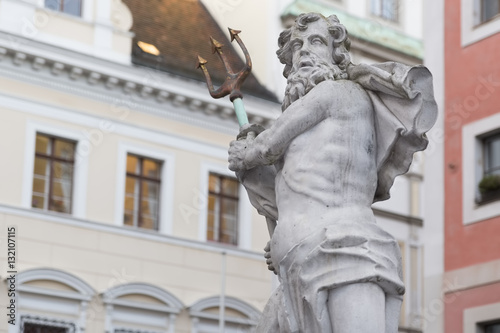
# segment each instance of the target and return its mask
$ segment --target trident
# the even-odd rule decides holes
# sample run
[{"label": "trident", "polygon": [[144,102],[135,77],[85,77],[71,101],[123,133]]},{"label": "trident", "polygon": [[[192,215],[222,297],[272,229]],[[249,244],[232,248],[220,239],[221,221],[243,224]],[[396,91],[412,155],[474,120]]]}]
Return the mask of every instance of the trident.
[{"label": "trident", "polygon": [[[226,78],[223,84],[217,89],[214,88],[211,78],[206,67],[207,61],[198,54],[198,64],[197,68],[201,68],[204,74],[207,84],[209,92],[212,97],[217,99],[229,95],[234,107],[240,128],[249,123],[242,99],[242,94],[240,90],[241,85],[249,74],[252,68],[252,64],[250,56],[244,44],[238,35],[241,31],[228,28],[231,38],[231,42],[236,39],[245,56],[246,62],[245,67],[237,73],[234,73],[225,55],[222,50],[223,45],[210,36],[212,47],[212,53],[216,52],[222,61],[226,70]],[[254,124],[241,130],[238,136],[238,141],[245,138],[252,139],[265,129],[262,126]],[[272,238],[276,225],[276,221],[270,217],[266,216],[266,220],[269,233]]]},{"label": "trident", "polygon": [[233,103],[238,122],[241,127],[249,123],[242,99],[242,94],[240,90],[240,86],[249,74],[252,67],[250,56],[244,44],[238,35],[242,31],[235,30],[228,28],[231,38],[231,42],[235,39],[241,48],[246,58],[246,63],[244,68],[237,73],[233,72],[226,56],[222,50],[223,45],[212,37],[210,37],[212,45],[212,53],[216,52],[222,61],[226,70],[226,78],[223,84],[217,89],[214,88],[211,78],[206,67],[207,61],[198,55],[198,64],[197,68],[201,68],[204,74],[210,94],[214,98],[218,99],[228,95],[229,93],[231,102]]}]

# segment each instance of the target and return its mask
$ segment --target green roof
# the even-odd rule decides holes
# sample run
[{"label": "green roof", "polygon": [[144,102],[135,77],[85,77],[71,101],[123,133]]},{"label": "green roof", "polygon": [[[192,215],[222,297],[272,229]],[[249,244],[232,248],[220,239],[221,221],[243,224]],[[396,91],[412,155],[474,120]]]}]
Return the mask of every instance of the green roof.
[{"label": "green roof", "polygon": [[407,35],[390,27],[385,26],[375,21],[369,20],[354,16],[327,4],[317,2],[313,0],[297,0],[288,6],[282,14],[282,16],[297,16],[303,13],[313,12],[320,13],[325,16],[329,16],[335,14],[343,25],[347,27],[350,35],[359,39],[383,46],[388,48],[417,58],[423,59],[423,45],[422,41],[413,37]]}]

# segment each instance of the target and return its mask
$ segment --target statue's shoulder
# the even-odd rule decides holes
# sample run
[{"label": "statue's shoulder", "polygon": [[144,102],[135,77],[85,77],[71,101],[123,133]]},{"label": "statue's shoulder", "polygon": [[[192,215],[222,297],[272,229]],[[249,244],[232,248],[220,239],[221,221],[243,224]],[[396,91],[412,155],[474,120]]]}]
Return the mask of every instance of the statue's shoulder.
[{"label": "statue's shoulder", "polygon": [[354,102],[359,103],[364,100],[369,101],[369,98],[365,89],[359,84],[351,80],[345,79],[341,79],[339,80],[327,80],[320,83],[314,88],[316,94],[326,101],[339,100],[345,103]]}]

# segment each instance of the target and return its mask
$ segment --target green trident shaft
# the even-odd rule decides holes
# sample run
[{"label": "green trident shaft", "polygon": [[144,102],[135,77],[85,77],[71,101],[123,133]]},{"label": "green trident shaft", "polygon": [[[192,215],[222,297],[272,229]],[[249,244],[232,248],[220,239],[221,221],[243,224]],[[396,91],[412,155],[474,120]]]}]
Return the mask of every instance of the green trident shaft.
[{"label": "green trident shaft", "polygon": [[216,89],[214,87],[206,66],[207,61],[198,55],[198,64],[197,68],[201,68],[204,74],[210,94],[212,97],[217,99],[229,95],[234,107],[240,128],[249,123],[242,99],[242,94],[240,90],[241,85],[249,74],[252,67],[250,56],[245,46],[238,35],[242,31],[234,30],[229,28],[229,32],[231,37],[231,42],[236,39],[245,56],[246,62],[245,67],[240,71],[236,73],[232,70],[228,60],[222,49],[223,45],[210,36],[210,38],[212,45],[212,53],[216,52],[222,61],[226,70],[226,79],[220,87]]}]

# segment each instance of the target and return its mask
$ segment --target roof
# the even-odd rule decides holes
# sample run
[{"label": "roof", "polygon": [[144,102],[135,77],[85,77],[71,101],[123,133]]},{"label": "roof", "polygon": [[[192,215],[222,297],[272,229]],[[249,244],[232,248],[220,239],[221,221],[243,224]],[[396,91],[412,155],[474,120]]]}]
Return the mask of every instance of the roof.
[{"label": "roof", "polygon": [[[123,0],[133,14],[132,32],[136,33],[133,41],[132,60],[135,65],[146,66],[184,77],[201,81],[205,81],[201,70],[197,69],[198,54],[208,61],[207,67],[215,84],[220,84],[225,78],[225,69],[218,57],[212,53],[212,49],[209,36],[211,36],[224,45],[223,51],[227,56],[234,71],[243,68],[244,64],[228,39],[229,35],[228,31],[223,32],[203,4],[198,0]],[[277,97],[258,82],[254,75],[250,73],[241,89],[244,94],[248,94],[268,100],[278,102]],[[139,41],[154,45],[161,52],[157,56],[143,51],[138,45]]]}]

